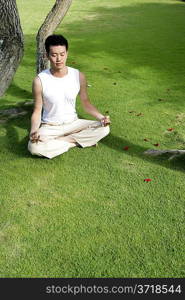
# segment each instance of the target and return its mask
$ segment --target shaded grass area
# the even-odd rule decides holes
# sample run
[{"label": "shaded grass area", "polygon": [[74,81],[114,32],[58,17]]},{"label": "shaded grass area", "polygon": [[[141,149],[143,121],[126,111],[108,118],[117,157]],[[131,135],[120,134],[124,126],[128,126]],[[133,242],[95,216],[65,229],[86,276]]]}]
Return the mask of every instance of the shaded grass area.
[{"label": "shaded grass area", "polygon": [[[86,74],[90,85],[89,92],[91,100],[102,112],[109,111],[112,121],[111,134],[99,143],[99,148],[72,149],[66,154],[51,160],[33,157],[27,151],[28,132],[30,121],[31,111],[28,107],[28,115],[1,125],[0,137],[1,177],[1,209],[2,219],[0,235],[1,245],[1,276],[12,277],[171,277],[184,277],[183,257],[184,253],[184,158],[168,161],[166,156],[160,158],[150,158],[142,155],[147,148],[154,148],[153,143],[160,143],[159,148],[184,148],[184,54],[184,19],[185,5],[177,1],[129,1],[89,1],[75,1],[63,23],[57,31],[64,34],[70,41],[69,65],[78,68]],[[27,22],[27,10],[22,5],[22,1],[17,1],[21,9],[21,16],[24,27],[26,47],[25,56],[11,86],[1,101],[1,108],[14,105],[19,102],[31,99],[31,84],[34,74],[35,32],[42,21],[34,7],[37,3],[32,0],[26,7],[34,12],[35,23]],[[36,1],[42,9],[42,17],[52,4],[47,0],[42,8],[42,1]],[[89,117],[82,110],[78,99],[78,110],[81,117]],[[151,183],[145,183],[143,178],[152,178]],[[125,145],[129,147],[128,151],[122,150]],[[166,131],[170,127],[175,129],[171,132]],[[144,138],[150,140],[145,143]]]}]

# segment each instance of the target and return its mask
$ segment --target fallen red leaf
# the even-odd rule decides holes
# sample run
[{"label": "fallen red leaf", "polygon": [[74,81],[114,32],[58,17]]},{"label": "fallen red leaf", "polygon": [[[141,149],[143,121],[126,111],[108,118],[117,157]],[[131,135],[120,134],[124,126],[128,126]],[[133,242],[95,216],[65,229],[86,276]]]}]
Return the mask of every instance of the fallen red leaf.
[{"label": "fallen red leaf", "polygon": [[130,148],[127,146],[126,146],[122,149],[127,150]]},{"label": "fallen red leaf", "polygon": [[143,180],[145,181],[143,182],[149,182],[153,179],[147,178]]},{"label": "fallen red leaf", "polygon": [[169,128],[166,130],[170,131],[174,130],[174,128]]},{"label": "fallen red leaf", "polygon": [[154,144],[153,145],[157,147],[161,144],[158,143]]}]

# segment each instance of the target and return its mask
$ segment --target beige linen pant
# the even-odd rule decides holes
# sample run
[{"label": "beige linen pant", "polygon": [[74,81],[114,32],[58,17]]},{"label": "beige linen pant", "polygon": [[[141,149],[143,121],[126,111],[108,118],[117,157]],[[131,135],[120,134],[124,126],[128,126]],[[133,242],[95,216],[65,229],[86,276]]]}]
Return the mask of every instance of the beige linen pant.
[{"label": "beige linen pant", "polygon": [[61,139],[66,136],[71,138],[77,142],[80,146],[85,147],[89,147],[95,144],[100,140],[109,134],[110,130],[109,126],[103,127],[99,121],[95,121],[82,119],[78,119],[72,122],[60,125],[54,125],[42,123],[39,129],[40,141],[33,143],[29,141],[28,145],[28,149],[32,155],[44,156],[50,159],[55,157],[67,151],[71,148],[76,146],[75,142],[71,142]]}]

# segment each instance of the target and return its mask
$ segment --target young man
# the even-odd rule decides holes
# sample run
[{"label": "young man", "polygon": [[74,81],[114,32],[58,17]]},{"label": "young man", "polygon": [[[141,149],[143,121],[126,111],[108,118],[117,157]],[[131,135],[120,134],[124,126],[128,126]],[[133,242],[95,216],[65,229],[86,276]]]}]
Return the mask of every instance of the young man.
[{"label": "young man", "polygon": [[[71,148],[76,146],[87,147],[95,145],[100,140],[109,134],[110,129],[109,128],[110,121],[108,116],[105,116],[98,111],[96,107],[91,104],[87,92],[87,83],[84,74],[73,68],[66,66],[66,62],[68,54],[68,41],[61,35],[51,35],[45,40],[45,45],[47,56],[50,62],[50,68],[43,71],[33,80],[33,94],[35,102],[34,109],[31,119],[31,123],[30,140],[28,144],[28,150],[34,155],[43,156],[50,159],[67,151]],[[87,120],[78,118],[75,107],[76,97],[79,94],[84,110],[97,119],[97,121]]]}]

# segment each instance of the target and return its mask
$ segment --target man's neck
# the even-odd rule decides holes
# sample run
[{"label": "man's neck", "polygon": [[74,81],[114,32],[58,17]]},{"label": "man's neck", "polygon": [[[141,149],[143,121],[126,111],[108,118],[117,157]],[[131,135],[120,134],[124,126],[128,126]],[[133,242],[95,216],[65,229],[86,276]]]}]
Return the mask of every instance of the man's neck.
[{"label": "man's neck", "polygon": [[61,77],[61,78],[68,74],[68,70],[67,66],[65,66],[61,69],[56,69],[50,68],[50,71],[53,76],[57,77]]}]

